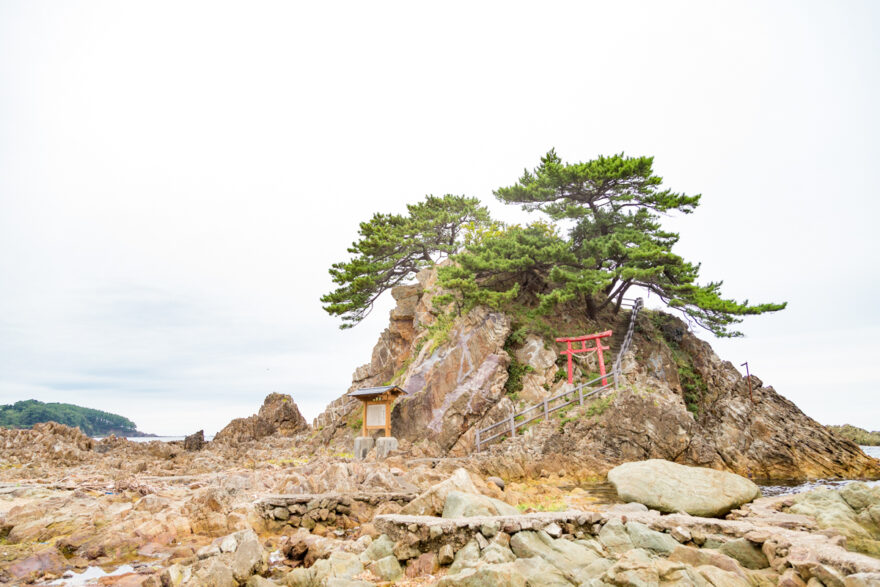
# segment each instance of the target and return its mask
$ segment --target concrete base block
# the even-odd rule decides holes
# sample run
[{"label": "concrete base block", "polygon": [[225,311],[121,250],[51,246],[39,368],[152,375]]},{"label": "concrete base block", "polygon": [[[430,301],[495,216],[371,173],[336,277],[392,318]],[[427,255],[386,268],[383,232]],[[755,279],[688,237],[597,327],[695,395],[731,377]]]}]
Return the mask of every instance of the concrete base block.
[{"label": "concrete base block", "polygon": [[357,437],[354,442],[354,457],[358,460],[364,460],[371,449],[372,449],[375,444],[375,439],[371,437]]},{"label": "concrete base block", "polygon": [[378,458],[386,458],[391,451],[397,450],[398,446],[398,440],[394,437],[384,437],[376,439],[376,449]]}]

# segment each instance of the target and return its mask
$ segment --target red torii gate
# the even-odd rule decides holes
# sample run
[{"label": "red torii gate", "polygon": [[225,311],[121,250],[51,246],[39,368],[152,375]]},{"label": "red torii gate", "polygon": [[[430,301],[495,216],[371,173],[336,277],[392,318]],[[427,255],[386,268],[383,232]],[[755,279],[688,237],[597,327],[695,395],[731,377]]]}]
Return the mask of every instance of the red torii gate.
[{"label": "red torii gate", "polygon": [[[596,352],[598,360],[600,375],[603,377],[602,384],[607,385],[606,373],[603,356],[603,350],[610,350],[609,346],[602,346],[601,339],[612,336],[612,330],[578,337],[561,338],[557,338],[555,342],[564,342],[568,344],[566,350],[559,352],[567,356],[568,382],[570,385],[573,381],[573,367],[572,358],[574,354]],[[587,348],[587,341],[596,340],[596,348]],[[582,342],[581,348],[573,348],[571,344],[575,342]]]}]

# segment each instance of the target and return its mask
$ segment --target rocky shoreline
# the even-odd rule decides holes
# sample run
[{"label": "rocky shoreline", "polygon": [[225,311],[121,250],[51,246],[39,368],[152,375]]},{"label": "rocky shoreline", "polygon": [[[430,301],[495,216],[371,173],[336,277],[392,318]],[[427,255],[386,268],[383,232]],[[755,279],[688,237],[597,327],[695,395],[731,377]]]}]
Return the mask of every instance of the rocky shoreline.
[{"label": "rocky shoreline", "polygon": [[[590,332],[634,324],[633,345],[622,357],[619,387],[551,415],[477,452],[475,431],[566,389],[557,354],[548,339],[515,324],[514,317],[480,308],[442,319],[430,300],[437,293],[435,272],[425,271],[416,285],[394,288],[397,306],[368,363],[354,372],[352,389],[396,383],[408,392],[391,408],[391,429],[400,442],[382,459],[374,448],[360,461],[353,456],[353,439],[362,429],[358,402],[340,396],[310,426],[289,395],[269,394],[256,415],[233,420],[209,442],[200,431],[176,442],[134,442],[113,436],[94,441],[78,430],[50,422],[29,430],[0,430],[0,584],[63,584],[99,568],[114,574],[89,579],[89,584],[124,587],[215,587],[418,585],[585,585],[589,587],[665,585],[801,587],[880,585],[880,488],[854,482],[839,490],[817,489],[796,495],[760,497],[753,480],[880,479],[880,461],[803,414],[795,405],[753,376],[748,381],[670,315],[646,312],[631,319],[610,312],[593,323],[562,313],[545,331]],[[586,490],[607,479],[615,485],[613,500]],[[586,361],[575,369],[575,379],[587,380],[597,366]]]},{"label": "rocky shoreline", "polygon": [[132,570],[94,580],[101,585],[446,585],[868,585],[880,583],[880,487],[854,483],[839,491],[820,489],[801,494],[762,498],[737,506],[723,518],[659,512],[640,504],[610,504],[582,489],[586,479],[560,471],[542,471],[535,476],[496,478],[485,473],[485,458],[425,458],[396,453],[384,460],[355,461],[352,457],[307,449],[305,440],[274,435],[238,443],[210,443],[186,452],[180,443],[137,443],[115,438],[94,442],[74,429],[48,424],[28,432],[28,438],[6,431],[2,439],[4,465],[0,475],[0,581],[11,584],[46,583],[93,567]]}]

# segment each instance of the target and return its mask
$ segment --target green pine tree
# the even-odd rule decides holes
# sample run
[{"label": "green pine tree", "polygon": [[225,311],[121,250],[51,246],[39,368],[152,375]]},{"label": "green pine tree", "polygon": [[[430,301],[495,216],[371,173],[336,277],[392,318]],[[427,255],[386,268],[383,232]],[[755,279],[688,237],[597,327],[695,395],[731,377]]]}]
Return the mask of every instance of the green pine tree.
[{"label": "green pine tree", "polygon": [[371,220],[360,224],[359,238],[348,250],[354,257],[348,261],[333,264],[330,271],[333,282],[340,287],[321,297],[325,311],[342,319],[341,328],[351,328],[369,314],[379,296],[387,290],[411,279],[420,269],[433,264],[459,250],[463,228],[490,222],[488,211],[477,199],[462,196],[446,195],[441,197],[429,196],[422,202],[408,206],[408,215],[376,213]]},{"label": "green pine tree", "polygon": [[[690,196],[662,188],[662,178],[653,174],[653,157],[626,157],[622,154],[605,157],[582,163],[565,164],[552,149],[541,160],[540,165],[531,172],[527,170],[516,184],[496,190],[495,196],[503,202],[521,204],[525,210],[540,210],[556,221],[568,220],[573,223],[568,240],[572,252],[580,262],[579,271],[559,273],[550,281],[564,284],[565,290],[556,295],[558,301],[571,301],[580,295],[588,316],[593,317],[606,305],[613,304],[617,310],[630,287],[641,286],[656,294],[669,306],[681,311],[694,322],[718,336],[741,336],[729,327],[742,321],[742,316],[782,310],[786,303],[767,303],[755,305],[722,298],[720,292],[721,282],[698,284],[699,266],[686,261],[671,251],[679,238],[679,234],[662,230],[658,220],[660,214],[671,212],[691,213],[699,204],[700,195]],[[571,280],[577,281],[581,275],[590,275],[591,279],[573,286]]]}]

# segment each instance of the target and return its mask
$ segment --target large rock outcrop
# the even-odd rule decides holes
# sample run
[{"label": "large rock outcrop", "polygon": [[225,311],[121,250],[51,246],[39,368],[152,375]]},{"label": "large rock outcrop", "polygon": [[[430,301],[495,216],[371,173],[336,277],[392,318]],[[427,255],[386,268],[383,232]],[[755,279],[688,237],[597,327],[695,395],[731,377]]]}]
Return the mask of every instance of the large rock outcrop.
[{"label": "large rock outcrop", "polygon": [[309,429],[309,425],[290,396],[285,394],[272,393],[266,397],[258,413],[247,418],[234,419],[214,437],[214,442],[222,444],[237,443],[260,439],[272,435],[276,435],[288,437],[296,435]]},{"label": "large rock outcrop", "polygon": [[[509,476],[538,473],[545,469],[601,473],[620,463],[639,460],[659,459],[729,471],[754,479],[786,479],[832,477],[880,477],[880,463],[801,412],[796,406],[752,375],[752,401],[748,382],[731,363],[722,360],[681,321],[661,312],[645,310],[639,316],[630,353],[624,358],[621,388],[580,408],[574,406],[491,448],[483,461],[486,471]],[[392,289],[397,305],[391,313],[390,323],[373,350],[372,361],[356,370],[350,390],[394,383],[409,392],[393,408],[391,425],[404,450],[427,456],[463,456],[474,451],[476,429],[507,419],[511,414],[568,389],[565,377],[560,376],[564,362],[550,333],[571,335],[613,329],[605,364],[609,368],[629,323],[629,312],[614,313],[609,309],[593,322],[585,318],[580,308],[563,308],[532,330],[518,324],[515,337],[512,316],[479,307],[465,314],[444,316],[432,304],[439,290],[435,270],[423,270],[417,277],[418,283]],[[316,442],[349,444],[359,425],[354,403],[342,397],[317,419],[321,430]],[[579,357],[574,369],[575,383],[594,377],[599,366],[594,355]]]},{"label": "large rock outcrop", "polygon": [[625,359],[623,384],[603,412],[584,418],[575,418],[563,428],[549,433],[543,441],[542,450],[545,454],[593,454],[612,464],[636,460],[663,459],[679,463],[728,470],[752,479],[795,479],[836,477],[873,478],[880,476],[880,462],[864,454],[857,445],[835,434],[799,410],[797,406],[752,375],[750,395],[748,380],[740,375],[732,364],[719,358],[707,343],[696,338],[680,320],[664,314],[654,313],[640,316],[632,350]]}]

